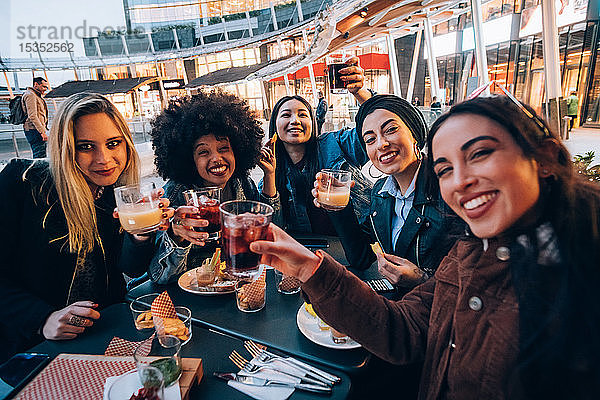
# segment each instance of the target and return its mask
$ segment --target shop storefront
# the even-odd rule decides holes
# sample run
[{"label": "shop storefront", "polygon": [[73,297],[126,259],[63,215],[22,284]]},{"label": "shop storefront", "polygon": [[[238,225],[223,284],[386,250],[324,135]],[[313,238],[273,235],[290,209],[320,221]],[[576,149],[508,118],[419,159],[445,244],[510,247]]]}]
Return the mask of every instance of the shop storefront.
[{"label": "shop storefront", "polygon": [[[544,63],[541,29],[541,7],[538,0],[527,0],[520,14],[513,14],[513,9],[500,0],[486,2],[484,30],[486,41],[489,80],[497,80],[524,102],[530,104],[538,113],[542,112],[545,100]],[[577,125],[600,126],[600,54],[599,50],[600,36],[597,10],[593,10],[594,5],[588,6],[588,0],[575,0],[568,3],[558,16],[560,65],[563,99],[575,91],[579,99],[579,109]],[[434,38],[440,85],[447,104],[463,99],[476,84],[478,74],[475,63],[473,36],[470,14],[461,17],[435,29],[439,35]],[[430,101],[428,71],[424,71],[425,105]],[[516,28],[511,33],[512,23]]]}]

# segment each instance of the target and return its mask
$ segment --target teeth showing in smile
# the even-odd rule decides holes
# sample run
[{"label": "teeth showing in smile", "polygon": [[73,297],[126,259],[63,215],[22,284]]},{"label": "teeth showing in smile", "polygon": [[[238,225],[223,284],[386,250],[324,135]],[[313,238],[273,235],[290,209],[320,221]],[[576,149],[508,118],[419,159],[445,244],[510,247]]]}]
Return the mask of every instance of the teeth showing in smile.
[{"label": "teeth showing in smile", "polygon": [[475,198],[464,203],[463,206],[466,210],[471,210],[476,208],[486,203],[497,195],[494,193],[492,194],[486,194]]},{"label": "teeth showing in smile", "polygon": [[212,167],[208,170],[212,173],[220,174],[221,173],[225,172],[227,168],[227,166],[223,165],[222,166]]},{"label": "teeth showing in smile", "polygon": [[392,152],[380,157],[380,161],[384,162],[385,161],[393,157],[399,153],[396,152]]}]

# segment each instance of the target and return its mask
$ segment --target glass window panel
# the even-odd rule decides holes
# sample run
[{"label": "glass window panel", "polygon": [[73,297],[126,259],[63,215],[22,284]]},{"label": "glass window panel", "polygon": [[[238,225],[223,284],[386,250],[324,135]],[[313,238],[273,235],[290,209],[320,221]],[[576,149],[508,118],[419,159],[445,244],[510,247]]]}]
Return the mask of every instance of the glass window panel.
[{"label": "glass window panel", "polygon": [[[594,74],[591,78],[590,90],[588,94],[587,105],[588,103],[587,112],[585,118],[585,122],[592,123],[600,123],[600,35],[597,34],[598,38],[596,44],[596,52],[595,69]],[[594,29],[598,30],[597,24]],[[581,91],[579,95],[581,99]]]}]

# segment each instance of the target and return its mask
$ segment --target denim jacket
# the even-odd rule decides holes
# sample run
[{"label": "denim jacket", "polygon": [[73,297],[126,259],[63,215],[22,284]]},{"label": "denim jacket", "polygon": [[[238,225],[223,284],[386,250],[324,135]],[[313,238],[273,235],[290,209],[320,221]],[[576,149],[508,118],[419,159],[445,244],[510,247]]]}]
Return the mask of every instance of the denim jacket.
[{"label": "denim jacket", "polygon": [[[359,268],[367,268],[374,259],[372,253],[368,248],[368,236],[358,222],[365,219],[369,212],[370,194],[372,183],[361,174],[360,168],[369,160],[354,128],[332,132],[324,133],[317,138],[318,160],[318,170],[325,168],[347,170],[351,171],[355,184],[351,191],[351,200],[348,207],[341,211],[329,213],[331,221],[340,238],[350,265]],[[306,207],[303,203],[298,201],[300,195],[290,179],[292,165],[286,165],[286,187],[290,194],[288,201],[289,218],[283,222],[283,227],[291,231],[301,233],[311,233],[312,230]],[[259,187],[263,186],[261,180]]]},{"label": "denim jacket", "polygon": [[[318,170],[327,168],[334,169],[348,170],[352,172],[352,179],[356,182],[351,191],[351,204],[359,221],[364,219],[369,212],[370,194],[372,183],[363,176],[360,169],[368,160],[365,150],[358,138],[355,129],[345,129],[335,132],[324,133],[318,137]],[[283,222],[291,231],[311,233],[311,226],[305,206],[297,201],[299,194],[288,178],[285,184],[290,194],[288,207],[290,211],[290,219]],[[286,176],[291,176],[291,165],[287,165]]]},{"label": "denim jacket", "polygon": [[454,243],[451,232],[464,232],[464,224],[455,216],[442,199],[440,193],[430,194],[427,189],[426,168],[420,168],[417,178],[414,201],[394,247],[392,243],[392,217],[394,212],[395,198],[387,193],[379,193],[387,178],[381,178],[375,183],[371,197],[370,214],[365,224],[369,226],[373,241],[378,240],[385,253],[391,254],[407,259],[432,277],[443,257],[447,254]]},{"label": "denim jacket", "polygon": [[[199,266],[202,260],[211,256],[218,244],[207,244],[203,247],[194,245],[190,243],[186,247],[181,247],[173,240],[167,231],[157,234],[157,242],[158,248],[150,265],[149,272],[151,280],[160,284],[167,284],[189,267]],[[274,207],[273,223],[280,223],[281,209],[279,195],[271,198],[259,193],[253,181],[248,177],[240,178],[234,177],[230,180],[235,200],[251,200],[260,201]],[[191,189],[198,190],[203,187],[196,185],[185,185],[169,180],[164,187],[166,196],[171,202],[171,207],[176,208],[186,204],[184,199],[183,192]]]}]

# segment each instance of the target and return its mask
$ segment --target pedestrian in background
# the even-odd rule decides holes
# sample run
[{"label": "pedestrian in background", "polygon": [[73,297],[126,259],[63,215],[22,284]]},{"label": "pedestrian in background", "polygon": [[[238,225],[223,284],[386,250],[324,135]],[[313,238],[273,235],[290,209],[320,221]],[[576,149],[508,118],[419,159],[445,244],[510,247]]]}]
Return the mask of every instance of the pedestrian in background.
[{"label": "pedestrian in background", "polygon": [[324,97],[323,92],[319,90],[318,92],[318,96],[319,100],[316,111],[316,118],[318,127],[318,131],[317,134],[320,135],[322,131],[322,127],[324,123],[326,114],[328,110],[328,105]]},{"label": "pedestrian in background", "polygon": [[23,126],[25,135],[33,153],[33,158],[46,158],[46,143],[48,138],[47,134],[48,112],[47,105],[42,96],[49,88],[49,83],[43,78],[37,77],[33,79],[33,87],[28,87],[23,96],[23,104],[27,118]]},{"label": "pedestrian in background", "polygon": [[571,119],[570,118],[570,123],[569,132],[571,131],[574,125],[575,119],[577,118],[578,114],[578,100],[577,93],[576,91],[572,91],[570,95],[567,99],[567,114]]}]

